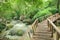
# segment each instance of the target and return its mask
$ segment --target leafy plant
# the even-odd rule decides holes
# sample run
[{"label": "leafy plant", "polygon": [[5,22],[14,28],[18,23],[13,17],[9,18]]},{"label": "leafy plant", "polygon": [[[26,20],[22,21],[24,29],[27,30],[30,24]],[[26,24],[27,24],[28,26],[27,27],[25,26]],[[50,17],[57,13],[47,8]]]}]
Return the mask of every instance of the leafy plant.
[{"label": "leafy plant", "polygon": [[48,10],[50,9],[43,9],[45,10],[40,10],[33,18],[33,20],[37,18],[41,17],[48,14],[50,14],[52,13]]},{"label": "leafy plant", "polygon": [[6,25],[2,23],[0,23],[0,32],[2,32],[2,30],[6,28]]},{"label": "leafy plant", "polygon": [[58,10],[57,9],[52,7],[50,11],[51,13],[55,14]]}]

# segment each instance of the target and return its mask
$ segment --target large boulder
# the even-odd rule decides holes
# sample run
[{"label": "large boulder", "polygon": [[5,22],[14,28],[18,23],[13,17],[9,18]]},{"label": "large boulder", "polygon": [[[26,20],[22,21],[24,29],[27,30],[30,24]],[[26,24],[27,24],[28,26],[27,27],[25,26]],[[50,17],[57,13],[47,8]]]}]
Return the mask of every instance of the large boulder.
[{"label": "large boulder", "polygon": [[11,21],[7,21],[6,26],[7,26],[7,30],[11,29],[13,26],[14,25],[9,22]]},{"label": "large boulder", "polygon": [[24,15],[21,15],[19,19],[22,21],[26,18],[25,17]]},{"label": "large boulder", "polygon": [[23,22],[29,24],[31,24],[31,21],[33,20],[29,19],[24,19]]}]

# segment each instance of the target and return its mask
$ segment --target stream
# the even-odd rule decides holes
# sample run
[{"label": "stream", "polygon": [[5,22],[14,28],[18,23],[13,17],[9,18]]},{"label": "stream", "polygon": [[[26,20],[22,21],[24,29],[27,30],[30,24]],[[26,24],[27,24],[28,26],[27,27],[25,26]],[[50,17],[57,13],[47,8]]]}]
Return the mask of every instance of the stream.
[{"label": "stream", "polygon": [[13,26],[12,28],[6,31],[6,36],[4,36],[10,40],[23,40],[21,38],[23,37],[21,36],[13,35],[13,36],[8,34],[10,34],[11,31],[13,34],[19,30],[22,30],[24,32],[23,35],[29,27],[31,25],[25,25],[27,24],[20,22],[22,21],[17,20],[16,22],[16,20],[12,20],[11,23]]}]

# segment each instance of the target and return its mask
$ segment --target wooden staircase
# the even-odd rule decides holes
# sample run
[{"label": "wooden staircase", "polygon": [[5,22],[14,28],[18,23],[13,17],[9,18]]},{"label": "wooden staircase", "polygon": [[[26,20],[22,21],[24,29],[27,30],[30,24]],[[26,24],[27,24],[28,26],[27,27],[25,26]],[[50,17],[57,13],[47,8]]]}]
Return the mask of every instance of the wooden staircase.
[{"label": "wooden staircase", "polygon": [[[56,34],[56,38],[54,39],[59,40],[60,36],[60,31],[57,27],[53,22],[60,18],[60,14],[58,13],[56,13],[56,14],[49,17],[45,20],[39,23],[38,22],[38,18],[34,21],[30,28],[28,28],[25,34],[28,34],[29,40],[54,40],[53,35],[55,29]],[[27,36],[22,37],[22,39],[26,40],[24,38]],[[28,40],[28,39],[27,38],[27,40]]]},{"label": "wooden staircase", "polygon": [[32,39],[33,40],[54,40],[51,36],[51,32],[50,32],[48,27],[47,26],[47,20],[44,21],[38,24],[38,29],[37,27],[36,32],[34,32]]},{"label": "wooden staircase", "polygon": [[[36,29],[36,31],[34,31],[34,33],[31,39],[32,40],[54,40],[53,35],[53,30],[54,30],[53,28],[51,32],[49,26],[48,28],[49,24],[47,20],[45,20],[40,23],[38,23],[38,25]],[[54,15],[48,18],[53,22],[56,21],[59,17],[60,19],[60,15],[59,14],[55,14],[57,15]],[[54,25],[52,24],[52,26],[56,26]],[[60,38],[56,39],[57,40]],[[51,25],[50,26],[51,28]]]}]

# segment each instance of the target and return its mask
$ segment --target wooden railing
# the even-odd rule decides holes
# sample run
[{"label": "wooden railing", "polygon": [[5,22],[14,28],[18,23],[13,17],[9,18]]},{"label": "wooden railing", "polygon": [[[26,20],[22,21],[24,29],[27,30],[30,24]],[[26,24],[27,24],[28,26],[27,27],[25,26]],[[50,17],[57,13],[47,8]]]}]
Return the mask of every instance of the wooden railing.
[{"label": "wooden railing", "polygon": [[[58,40],[59,39],[60,32],[58,31],[59,29],[56,27],[56,25],[53,24],[53,22],[51,22],[57,20],[60,16],[59,14],[57,14],[50,17],[47,19],[48,20],[48,26],[50,28],[50,30],[52,33],[51,33],[51,37],[53,37],[53,34],[54,32],[53,31],[56,30],[57,33],[57,37],[56,40]],[[23,38],[25,39],[26,35],[28,35],[30,39],[31,40],[32,37],[36,30],[37,27],[38,25],[38,18],[34,21],[33,24],[30,26],[30,28],[27,29],[26,33],[24,34],[24,36],[22,37]],[[46,16],[43,16],[43,18],[46,18],[47,15]],[[53,19],[51,18],[54,17]],[[39,17],[42,18],[42,17]],[[32,33],[31,33],[32,30]],[[42,19],[43,20],[43,19]],[[54,20],[53,20],[54,19]]]},{"label": "wooden railing", "polygon": [[22,37],[23,40],[25,40],[25,36],[26,38],[28,36],[30,40],[31,40],[32,37],[34,33],[35,32],[38,25],[38,19],[36,19],[31,26],[27,29],[25,33]]},{"label": "wooden railing", "polygon": [[54,23],[49,19],[47,19],[48,23],[48,28],[49,26],[50,30],[52,33],[51,32],[51,37],[53,37],[54,29],[56,33],[56,40],[59,40],[60,36],[60,31]]},{"label": "wooden railing", "polygon": [[32,26],[33,33],[34,35],[34,31],[35,32],[38,25],[38,19],[36,19],[32,25],[31,28]]},{"label": "wooden railing", "polygon": [[[31,37],[34,33],[35,32],[38,25],[38,18],[32,23],[34,24],[32,24],[30,29],[28,29],[28,34],[30,38],[31,38]],[[32,34],[31,32],[32,30]]]}]

